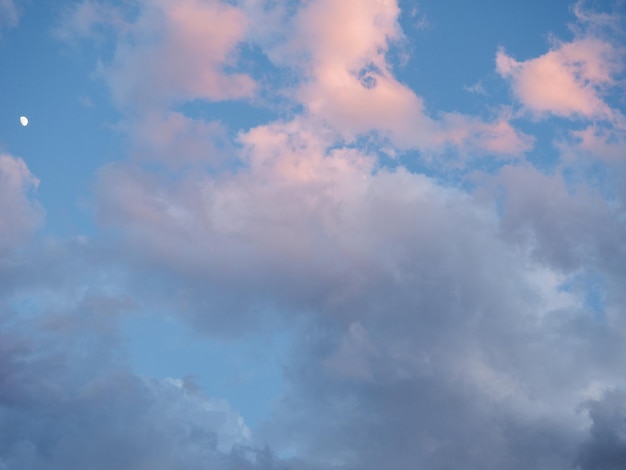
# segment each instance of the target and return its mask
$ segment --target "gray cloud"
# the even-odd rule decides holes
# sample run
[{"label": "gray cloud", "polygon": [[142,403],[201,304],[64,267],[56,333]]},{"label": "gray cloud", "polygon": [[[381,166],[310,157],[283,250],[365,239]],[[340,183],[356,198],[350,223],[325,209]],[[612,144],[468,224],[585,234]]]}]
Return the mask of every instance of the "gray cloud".
[{"label": "gray cloud", "polygon": [[[288,390],[273,420],[256,431],[278,450],[290,451],[315,465],[348,468],[413,468],[416,462],[429,468],[451,468],[462,464],[467,468],[569,468],[584,437],[585,419],[576,409],[587,396],[590,382],[612,384],[621,347],[618,333],[596,319],[580,294],[562,289],[569,276],[555,262],[547,264],[502,235],[507,219],[500,221],[493,210],[459,190],[443,188],[431,179],[402,170],[366,171],[371,160],[363,153],[342,151],[322,157],[315,139],[271,146],[272,155],[265,154],[264,139],[281,137],[283,127],[257,138],[249,156],[253,170],[221,175],[216,179],[158,180],[136,168],[112,167],[102,174],[102,220],[126,232],[144,283],[154,269],[162,276],[160,288],[166,298],[185,285],[187,302],[181,314],[208,331],[240,331],[262,322],[263,306],[277,310],[296,330],[296,344],[287,367]],[[565,193],[557,204],[567,208],[568,197]],[[300,167],[305,155],[312,169]]]},{"label": "gray cloud", "polygon": [[622,389],[607,391],[603,396],[586,404],[586,408],[592,421],[589,436],[581,448],[578,462],[582,470],[617,470],[626,466],[626,439],[625,435],[626,425],[626,395]]},{"label": "gray cloud", "polygon": [[[103,468],[186,468],[191,469],[218,468],[270,468],[255,456],[259,451],[252,447],[250,432],[240,416],[224,401],[210,399],[191,382],[178,379],[155,379],[137,376],[127,367],[123,341],[117,327],[119,316],[133,306],[125,299],[92,293],[84,294],[72,307],[56,312],[48,308],[49,296],[31,292],[31,308],[20,307],[20,312],[3,308],[0,339],[0,469],[61,469],[73,467]],[[65,304],[71,304],[70,296],[66,292]]]}]

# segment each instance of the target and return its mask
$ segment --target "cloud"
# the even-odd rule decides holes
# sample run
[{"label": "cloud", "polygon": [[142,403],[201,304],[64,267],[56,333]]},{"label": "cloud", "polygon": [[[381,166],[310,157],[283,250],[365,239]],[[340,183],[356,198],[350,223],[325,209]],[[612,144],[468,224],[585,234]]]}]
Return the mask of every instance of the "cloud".
[{"label": "cloud", "polygon": [[389,133],[408,144],[408,134],[425,137],[432,126],[424,115],[423,102],[407,87],[399,83],[394,77],[385,55],[389,48],[389,43],[403,37],[397,20],[400,11],[396,2],[364,2],[349,1],[340,3],[325,1],[312,2],[297,15],[296,22],[299,31],[295,39],[295,47],[300,46],[310,59],[304,66],[309,79],[296,94],[311,113],[325,120],[338,129],[349,139],[358,134],[376,130]]},{"label": "cloud", "polygon": [[[560,275],[532,264],[498,239],[496,220],[453,191],[447,192],[421,177],[400,172],[373,176],[364,205],[355,207],[341,218],[353,221],[349,245],[360,255],[349,283],[339,296],[313,310],[310,320],[303,326],[286,373],[291,385],[274,420],[266,430],[274,443],[320,464],[377,469],[393,463],[394,468],[455,468],[462,462],[465,468],[568,468],[585,422],[574,412],[593,367],[580,362],[585,354],[573,344],[592,333],[574,324],[586,321],[576,296],[559,291]],[[559,349],[559,360],[546,364],[545,359]],[[557,386],[553,376],[560,369]],[[480,438],[471,431],[480,428]],[[307,421],[306,430],[297,425]],[[551,442],[543,449],[541,441]]]},{"label": "cloud", "polygon": [[186,116],[177,109],[184,103],[245,99],[253,98],[257,85],[248,74],[237,72],[238,48],[244,40],[249,23],[241,9],[223,1],[187,0],[175,3],[164,1],[138,1],[136,11],[94,0],[85,0],[66,10],[61,22],[55,31],[58,38],[69,43],[93,38],[97,44],[96,51],[101,54],[95,74],[107,84],[115,104],[125,118],[114,127],[128,135],[133,146],[133,154],[144,160],[153,160],[175,167],[201,163],[217,164],[225,158],[212,141],[223,135],[223,126],[217,122],[206,122]]},{"label": "cloud", "polygon": [[624,404],[626,395],[622,389],[609,390],[599,399],[589,401],[585,407],[592,421],[590,435],[581,448],[578,462],[581,470],[601,469],[612,470],[622,468],[626,465],[626,440],[624,436],[624,421],[626,417],[626,409]]},{"label": "cloud", "polygon": [[364,135],[374,135],[389,142],[401,151],[415,149],[429,153],[441,153],[448,149],[458,147],[461,154],[467,155],[482,151],[492,155],[520,155],[530,147],[529,140],[501,116],[497,123],[482,122],[479,118],[454,114],[438,120],[429,115],[423,99],[394,76],[394,66],[388,59],[388,54],[392,49],[400,47],[404,36],[398,21],[400,10],[396,1],[376,1],[358,2],[352,0],[339,3],[326,1],[310,2],[291,15],[281,11],[271,13],[283,19],[282,28],[287,31],[281,38],[269,38],[267,33],[257,32],[256,36],[272,61],[279,66],[294,68],[300,78],[293,89],[287,91],[293,99],[304,106],[309,115],[336,131],[341,139],[351,142]]},{"label": "cloud", "polygon": [[510,80],[514,95],[528,111],[539,116],[547,113],[568,118],[579,118],[614,121],[619,119],[620,114],[610,108],[603,98],[604,91],[618,84],[616,76],[623,68],[623,54],[618,48],[603,40],[595,37],[582,37],[568,43],[558,43],[547,53],[537,58],[519,62],[500,49],[496,56],[496,70],[504,78]]},{"label": "cloud", "polygon": [[[492,156],[519,156],[531,147],[531,140],[514,128],[504,113],[494,122],[483,122],[477,117],[452,114],[440,120],[432,118],[427,111],[422,98],[396,79],[387,53],[399,46],[404,36],[398,22],[399,8],[396,2],[311,2],[297,6],[248,1],[236,6],[217,0],[203,3],[196,0],[186,0],[174,7],[167,3],[138,3],[138,11],[133,14],[105,3],[87,0],[66,11],[56,35],[66,41],[94,37],[103,45],[97,75],[107,83],[116,104],[126,117],[118,127],[129,134],[137,152],[147,158],[152,152],[155,161],[165,162],[164,156],[171,152],[186,161],[205,160],[198,153],[215,153],[200,134],[218,126],[181,114],[178,107],[183,103],[257,98],[262,95],[264,100],[290,99],[288,106],[303,106],[310,117],[337,134],[336,139],[352,142],[367,135],[401,150],[416,149],[431,154],[457,149],[464,157],[484,152]],[[270,79],[256,83],[251,77],[252,65],[238,64],[238,50],[245,41],[266,54],[276,68],[275,73],[289,75],[280,90]],[[163,139],[179,143],[188,137],[195,142],[183,152],[167,150]],[[219,28],[205,27],[219,22]]]},{"label": "cloud", "polygon": [[23,160],[6,154],[0,154],[0,254],[18,245],[33,232],[43,219],[44,212],[38,202],[33,199],[31,195],[38,185],[40,181],[31,174],[28,168]]},{"label": "cloud", "polygon": [[519,157],[532,149],[535,141],[533,137],[523,133],[514,128],[507,113],[503,113],[491,122],[486,122],[480,119],[458,113],[444,113],[441,121],[443,129],[438,138],[442,145],[454,145],[461,154],[477,156]]},{"label": "cloud", "polygon": [[20,17],[20,12],[14,0],[0,0],[0,34],[10,29],[14,28],[18,25]]},{"label": "cloud", "polygon": [[[560,175],[545,175],[526,163],[505,166],[493,175],[481,175],[473,195],[403,168],[385,169],[374,152],[356,143],[358,136],[380,133],[397,148],[443,151],[450,148],[476,156],[501,155],[512,159],[531,151],[535,139],[516,130],[506,108],[489,121],[456,113],[428,117],[421,98],[395,79],[385,56],[390,44],[399,38],[396,3],[368,3],[360,10],[352,3],[309,2],[301,9],[285,13],[288,44],[274,38],[263,45],[274,63],[299,71],[298,80],[285,93],[306,108],[301,114],[241,131],[231,159],[238,162],[237,169],[181,173],[153,172],[133,162],[111,164],[99,171],[97,192],[101,225],[123,235],[120,253],[134,269],[135,285],[149,285],[155,305],[177,311],[197,328],[213,335],[240,335],[275,324],[293,330],[294,347],[286,367],[287,388],[271,419],[256,431],[280,454],[288,453],[316,468],[512,468],[571,468],[588,433],[588,421],[576,409],[588,398],[590,383],[620,386],[615,359],[624,351],[619,339],[621,299],[612,297],[618,289],[608,286],[605,318],[588,306],[586,289],[568,288],[583,271],[593,268],[618,280],[622,229],[602,195],[583,185],[572,189]],[[546,62],[570,74],[569,66],[602,84],[603,65],[591,58],[595,42],[588,47],[559,45]],[[525,65],[502,54],[500,68],[512,81],[525,79]],[[577,114],[557,99],[544,112]],[[606,119],[612,112],[607,104],[603,115],[588,111],[589,118]]]},{"label": "cloud", "polygon": [[481,80],[478,81],[472,85],[468,85],[464,86],[464,89],[470,93],[480,95],[487,96],[487,92]]},{"label": "cloud", "polygon": [[394,43],[402,39],[403,34],[397,20],[400,10],[396,1],[370,1],[360,2],[351,0],[339,3],[322,0],[297,4],[245,1],[241,3],[249,18],[257,19],[250,22],[249,37],[254,44],[259,46],[277,68],[291,71],[286,89],[276,90],[269,87],[267,92],[279,96],[287,95],[293,102],[304,106],[309,113],[330,126],[348,140],[354,139],[357,135],[377,131],[387,135],[392,134],[406,144],[409,132],[425,136],[430,123],[424,119],[422,101],[407,87],[396,80],[386,59],[386,54]]},{"label": "cloud", "polygon": [[[260,126],[240,136],[249,167],[213,178],[159,179],[137,168],[113,165],[101,174],[102,221],[126,233],[143,282],[159,271],[162,298],[185,299],[183,315],[212,334],[245,332],[268,319],[267,310],[276,311],[286,324],[302,324],[286,371],[289,387],[272,421],[259,431],[277,451],[292,450],[301,458],[321,467],[380,468],[393,461],[395,468],[414,468],[416,462],[430,468],[449,468],[463,462],[467,468],[525,468],[529,465],[565,469],[574,459],[577,443],[583,439],[585,421],[574,409],[584,399],[589,378],[605,375],[596,368],[608,352],[577,347],[598,335],[578,293],[561,290],[566,277],[502,240],[496,214],[459,190],[443,188],[431,179],[402,169],[373,171],[374,158],[354,149],[329,149],[323,137],[303,119]],[[483,429],[479,440],[472,430]],[[558,360],[545,361],[559,351]]]},{"label": "cloud", "polygon": [[[98,375],[72,389],[65,388],[61,397],[33,396],[33,401],[17,407],[3,400],[0,451],[0,462],[6,468],[41,468],[60,469],[77,464],[94,468],[158,468],[175,466],[193,469],[210,468],[231,468],[231,451],[239,445],[248,442],[249,433],[240,417],[225,403],[211,400],[179,380],[165,380],[141,379],[122,371]],[[45,375],[44,368],[58,366],[52,358],[44,358],[52,364],[39,363],[41,375],[29,376],[28,366],[20,364],[19,371],[22,380],[33,380],[40,394],[50,392],[49,387],[58,381],[57,377]]]},{"label": "cloud", "polygon": [[579,0],[571,6],[571,10],[582,27],[570,26],[575,32],[580,32],[581,28],[589,28],[596,34],[605,34],[608,32],[619,32],[621,22],[625,19],[619,10],[620,3],[616,2],[611,5],[613,9],[612,13],[604,12],[594,11],[586,7],[584,0]]},{"label": "cloud", "polygon": [[596,124],[591,124],[585,128],[577,130],[571,130],[568,137],[557,142],[563,157],[569,160],[574,160],[584,158],[591,161],[596,160],[602,161],[607,164],[619,166],[624,160],[623,148],[626,143],[626,133],[623,129],[609,127]]},{"label": "cloud", "polygon": [[[332,262],[333,250],[342,250],[333,243],[341,216],[339,201],[350,204],[367,188],[374,159],[353,150],[339,149],[326,156],[324,142],[297,120],[289,123],[275,123],[253,129],[241,137],[245,149],[241,157],[248,165],[237,172],[225,172],[217,176],[206,173],[192,173],[179,178],[160,178],[133,165],[112,165],[102,170],[98,188],[101,222],[124,230],[132,246],[139,242],[141,249],[132,251],[151,263],[162,265],[197,280],[186,285],[192,290],[210,278],[214,289],[207,285],[206,293],[224,291],[227,285],[236,285],[241,294],[232,299],[245,298],[244,292],[257,293],[263,301],[270,299],[277,288],[295,302],[304,302],[319,289],[330,289],[341,276],[341,261]],[[301,284],[301,266],[312,265],[311,279]],[[254,273],[267,269],[267,275],[260,278]],[[210,308],[204,321],[211,320]],[[188,239],[186,244],[180,245],[180,239]],[[233,312],[233,321],[241,317]]]},{"label": "cloud", "polygon": [[359,322],[354,322],[349,326],[348,330],[342,339],[338,350],[330,357],[325,361],[325,366],[336,373],[343,378],[351,378],[359,380],[372,378],[372,373],[370,365],[371,360],[377,353],[370,340],[367,332]]},{"label": "cloud", "polygon": [[129,111],[147,110],[155,107],[159,108],[193,99],[220,100],[249,97],[254,93],[255,85],[252,79],[244,74],[225,71],[236,64],[236,46],[244,38],[247,20],[239,9],[227,3],[217,0],[206,2],[198,0],[187,0],[173,4],[165,1],[153,2],[140,1],[132,17],[126,11],[101,2],[86,0],[67,10],[61,25],[57,29],[57,37],[69,41],[83,37],[93,37],[103,25],[109,27],[113,35],[113,54],[110,59],[104,58],[100,63],[99,73],[109,85],[116,105],[122,109]]},{"label": "cloud", "polygon": [[68,43],[72,43],[82,40],[89,39],[102,40],[104,31],[108,28],[112,28],[123,31],[126,23],[122,11],[108,3],[103,3],[96,0],[84,0],[64,9],[59,23],[53,30],[54,36],[59,40]]},{"label": "cloud", "polygon": [[505,167],[490,183],[493,197],[499,190],[503,208],[502,221],[503,234],[508,238],[529,248],[540,258],[552,265],[567,270],[574,270],[589,263],[606,263],[619,253],[620,235],[624,229],[618,221],[621,210],[620,206],[613,207],[605,200],[600,192],[580,183],[574,183],[570,186],[562,174],[546,175],[528,165],[513,167]]},{"label": "cloud", "polygon": [[193,99],[219,100],[248,97],[254,93],[254,82],[249,76],[239,73],[227,73],[225,67],[235,65],[234,56],[236,46],[244,37],[246,26],[246,18],[239,9],[221,1],[204,2],[197,0],[186,0],[182,2],[140,2],[139,13],[126,32],[121,33],[111,65],[104,65],[103,74],[110,85],[116,103],[122,107],[133,106],[145,109],[160,103],[165,104]]},{"label": "cloud", "polygon": [[144,114],[139,121],[129,120],[116,125],[116,129],[132,136],[132,146],[131,155],[141,161],[157,162],[173,169],[179,169],[188,166],[200,166],[217,167],[226,162],[231,155],[228,151],[232,151],[225,126],[216,121],[207,122],[202,120],[189,118],[180,112],[168,111],[152,111]]},{"label": "cloud", "polygon": [[181,467],[193,469],[210,468],[259,468],[265,455],[253,445],[251,433],[241,417],[226,401],[208,398],[192,382],[174,378],[163,380],[137,376],[128,368],[124,341],[119,330],[120,318],[137,310],[138,306],[121,281],[124,270],[106,255],[107,248],[86,238],[60,240],[49,237],[26,241],[43,219],[43,210],[30,194],[39,183],[22,160],[8,155],[0,155],[0,222],[0,292],[0,469],[64,469],[75,465],[93,468],[138,468]]},{"label": "cloud", "polygon": [[[391,169],[378,156],[379,146],[361,145],[360,136],[387,143],[400,155],[405,150],[516,158],[533,150],[534,138],[514,128],[512,112],[503,107],[489,120],[453,112],[428,114],[423,99],[397,80],[387,54],[401,38],[396,1],[315,1],[276,6],[262,2],[225,3],[188,1],[179,4],[140,2],[137,17],[118,28],[113,55],[101,71],[126,118],[121,124],[132,138],[131,153],[140,158],[112,163],[98,170],[95,193],[97,216],[109,261],[123,267],[122,291],[147,310],[172,312],[209,336],[240,336],[280,328],[293,334],[293,348],[284,365],[287,387],[270,420],[255,431],[279,455],[292,454],[295,468],[458,468],[483,469],[570,468],[576,461],[590,469],[600,457],[603,415],[590,405],[593,427],[579,410],[595,385],[620,388],[624,299],[623,198],[609,201],[586,181],[569,181],[560,166],[553,174],[543,173],[529,163],[516,161],[493,172],[473,171],[473,190],[464,190],[447,174],[431,177],[410,171],[397,159]],[[3,445],[18,467],[49,455],[60,469],[75,455],[87,462],[111,446],[122,449],[106,461],[109,467],[151,467],[254,466],[243,458],[249,433],[235,411],[202,395],[189,382],[135,377],[113,353],[121,346],[108,320],[85,325],[72,316],[61,325],[78,324],[76,331],[59,326],[51,336],[66,349],[44,349],[42,365],[27,354],[37,343],[26,334],[6,343],[7,398],[20,431]],[[614,85],[620,64],[617,47],[596,37],[578,37],[570,43],[556,43],[546,55],[520,62],[500,50],[497,66],[528,113],[605,121],[569,135],[595,151],[617,114],[602,93]],[[295,76],[286,88],[262,90],[292,100],[282,118],[239,131],[226,156],[230,164],[215,170],[215,140],[226,134],[221,127],[185,116],[174,107],[181,101],[248,98],[257,91],[242,73],[226,71],[241,41],[248,39],[261,48],[277,68],[288,68]],[[581,276],[596,269],[606,298],[598,310],[589,305],[587,287],[578,287]],[[126,296],[109,292],[94,303],[122,311]],[[86,422],[98,431],[97,446],[75,432]],[[79,338],[105,338],[105,344],[79,353]],[[20,416],[16,397],[29,397],[28,412]],[[70,451],[62,437],[67,434],[82,444]],[[94,311],[93,302],[80,303],[82,313]]]},{"label": "cloud", "polygon": [[[138,309],[132,298],[120,291],[119,273],[112,274],[110,263],[95,263],[93,250],[87,245],[80,247],[69,244],[63,247],[48,248],[40,251],[27,250],[14,262],[27,266],[13,267],[19,281],[12,289],[0,291],[0,466],[7,469],[30,468],[62,469],[77,465],[96,469],[119,468],[190,468],[257,468],[251,433],[241,417],[226,401],[211,399],[190,381],[177,378],[158,379],[138,376],[128,367],[124,340],[119,329],[120,318]],[[27,271],[36,258],[36,273]],[[0,276],[7,268],[0,264]]]}]

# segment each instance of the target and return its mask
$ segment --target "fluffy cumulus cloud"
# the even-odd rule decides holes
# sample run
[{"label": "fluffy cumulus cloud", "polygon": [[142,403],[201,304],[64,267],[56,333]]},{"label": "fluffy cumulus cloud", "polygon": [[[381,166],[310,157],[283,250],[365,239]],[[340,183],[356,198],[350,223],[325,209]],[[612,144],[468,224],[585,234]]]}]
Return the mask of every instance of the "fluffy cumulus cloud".
[{"label": "fluffy cumulus cloud", "polygon": [[342,3],[320,1],[307,3],[294,15],[286,20],[291,32],[281,41],[275,39],[268,48],[268,56],[279,65],[295,67],[302,74],[302,82],[291,92],[296,100],[303,105],[310,114],[335,129],[344,139],[349,140],[373,132],[392,141],[396,147],[439,151],[448,145],[471,151],[477,150],[498,155],[520,155],[531,147],[529,139],[500,119],[495,122],[484,122],[469,116],[455,115],[439,120],[430,115],[422,98],[395,77],[388,55],[391,49],[401,47],[404,36],[399,24],[400,9],[396,1],[371,1],[363,2],[350,0]]},{"label": "fluffy cumulus cloud", "polygon": [[514,95],[529,112],[539,116],[549,114],[569,118],[601,120],[624,124],[623,116],[620,111],[610,106],[605,99],[610,90],[620,87],[624,68],[624,47],[613,40],[611,25],[619,25],[617,16],[595,14],[584,10],[581,1],[574,6],[574,11],[582,25],[575,27],[576,37],[570,42],[554,39],[551,49],[540,57],[519,61],[507,54],[503,48],[498,51],[496,57],[496,69],[499,74],[510,81]]},{"label": "fluffy cumulus cloud", "polygon": [[348,1],[343,3],[329,2],[312,2],[297,15],[296,22],[298,33],[294,44],[302,46],[305,57],[310,56],[309,60],[303,65],[311,79],[298,91],[299,98],[312,113],[328,121],[349,137],[375,129],[385,129],[392,133],[406,136],[411,133],[425,135],[432,130],[430,122],[424,118],[422,100],[394,78],[385,57],[390,41],[400,39],[401,33],[397,21],[399,10],[396,3],[371,1],[365,2]]},{"label": "fluffy cumulus cloud", "polygon": [[497,70],[503,77],[511,79],[516,97],[531,111],[539,113],[551,113],[561,116],[568,117],[577,115],[587,118],[610,119],[612,110],[604,103],[600,94],[601,89],[615,83],[614,74],[622,68],[617,61],[618,51],[610,44],[594,38],[585,38],[569,43],[556,45],[555,49],[538,58],[520,62],[509,56],[502,50],[498,52],[496,60]]},{"label": "fluffy cumulus cloud", "polygon": [[[16,256],[12,266],[0,265],[0,276],[13,279],[10,289],[0,286],[0,457],[0,469],[80,468],[353,469],[593,469],[625,466],[623,357],[626,352],[624,213],[624,127],[615,90],[622,86],[623,38],[615,33],[615,15],[595,13],[576,4],[573,40],[553,40],[542,55],[518,61],[500,48],[494,65],[503,82],[510,84],[514,102],[491,107],[489,117],[428,110],[427,100],[397,78],[391,52],[402,47],[401,4],[393,0],[288,2],[197,0],[132,2],[123,6],[86,0],[67,10],[56,34],[65,41],[95,40],[103,45],[96,76],[105,83],[129,141],[128,158],[105,164],[96,173],[93,205],[101,238],[42,243],[22,253],[19,242],[39,224],[42,211],[29,193],[38,183],[19,158],[0,156],[0,249]],[[288,331],[294,341],[284,363],[285,389],[266,421],[251,429],[229,403],[208,397],[191,379],[139,377],[130,367],[119,323],[124,315],[166,309],[207,338],[264,334],[273,327]],[[209,106],[221,101],[256,107],[273,99],[278,117],[238,128],[190,114],[184,105]],[[547,168],[538,163],[533,124],[549,115],[567,119],[544,150],[556,160]],[[248,62],[262,61],[276,81],[258,78]],[[415,170],[416,162],[434,162],[428,175]]]}]

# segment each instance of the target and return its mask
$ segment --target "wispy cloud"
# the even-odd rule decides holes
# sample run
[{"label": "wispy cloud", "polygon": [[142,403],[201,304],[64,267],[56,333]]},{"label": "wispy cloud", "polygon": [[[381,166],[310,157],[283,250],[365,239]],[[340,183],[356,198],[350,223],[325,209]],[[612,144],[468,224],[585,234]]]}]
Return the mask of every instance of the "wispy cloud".
[{"label": "wispy cloud", "polygon": [[14,0],[0,0],[0,34],[1,34],[10,29],[14,28],[18,25],[20,18],[20,11],[17,6]]}]

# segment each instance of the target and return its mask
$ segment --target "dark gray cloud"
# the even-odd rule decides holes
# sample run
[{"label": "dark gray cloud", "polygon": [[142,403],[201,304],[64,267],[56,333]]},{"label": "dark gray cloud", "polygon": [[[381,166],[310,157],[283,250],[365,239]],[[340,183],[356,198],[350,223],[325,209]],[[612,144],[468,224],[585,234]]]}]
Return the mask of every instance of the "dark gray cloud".
[{"label": "dark gray cloud", "polygon": [[581,448],[578,462],[582,470],[616,470],[626,467],[626,393],[621,389],[616,389],[607,392],[596,400],[590,400],[585,407],[592,422],[588,437]]}]

